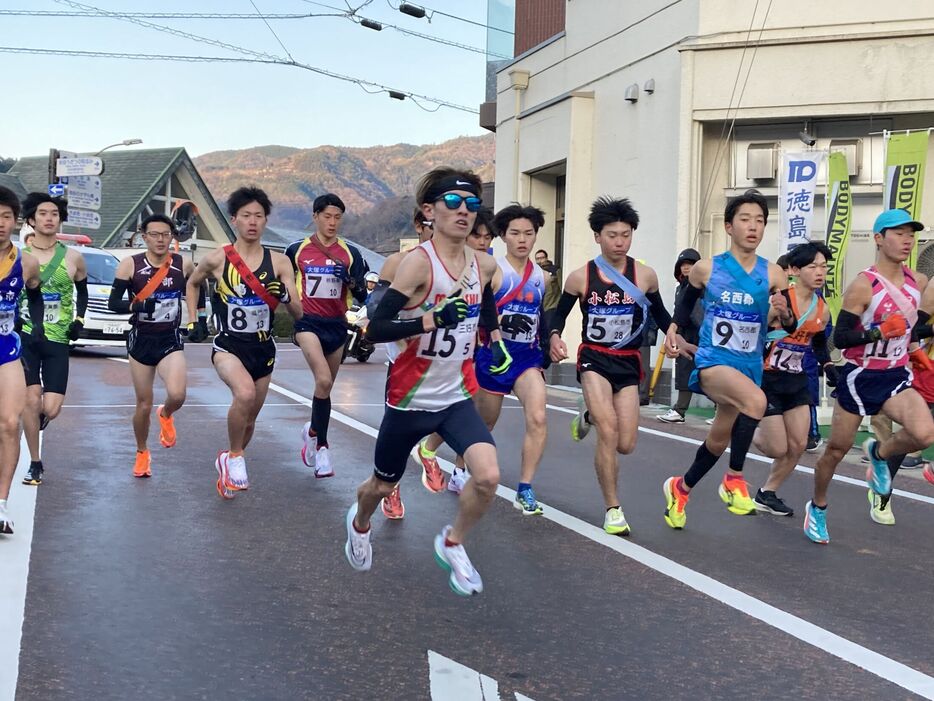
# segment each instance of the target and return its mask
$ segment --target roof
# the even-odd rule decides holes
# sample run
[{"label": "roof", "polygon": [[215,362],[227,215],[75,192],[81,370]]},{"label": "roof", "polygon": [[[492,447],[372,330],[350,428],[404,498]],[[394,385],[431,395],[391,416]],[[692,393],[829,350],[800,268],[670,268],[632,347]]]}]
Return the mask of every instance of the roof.
[{"label": "roof", "polygon": [[[232,240],[233,234],[226,219],[218,208],[184,148],[175,147],[159,149],[139,149],[109,152],[103,156],[104,170],[101,175],[102,189],[102,204],[98,212],[101,218],[100,230],[84,232],[92,237],[94,246],[121,246],[123,232],[136,229],[136,219],[155,195],[164,191],[166,181],[180,168],[187,169],[207,200],[215,210],[213,215],[224,224]],[[21,158],[8,173],[17,177],[27,191],[47,191],[48,156]]]},{"label": "roof", "polygon": [[7,173],[0,173],[0,185],[13,191],[16,196],[22,201],[27,196],[27,191],[21,181],[14,175]]}]

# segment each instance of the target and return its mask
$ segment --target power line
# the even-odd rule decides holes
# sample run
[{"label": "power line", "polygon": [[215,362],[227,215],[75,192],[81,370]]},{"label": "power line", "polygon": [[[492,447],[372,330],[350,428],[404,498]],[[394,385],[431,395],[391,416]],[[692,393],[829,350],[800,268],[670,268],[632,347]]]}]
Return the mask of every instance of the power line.
[{"label": "power line", "polygon": [[[481,27],[486,29],[500,32],[511,35],[515,35],[513,31],[508,30],[498,27],[441,11],[422,5],[422,9],[427,10],[429,23],[434,15],[441,15],[459,21]],[[398,11],[398,7],[393,5],[391,1],[387,0],[387,4],[393,9]]]},{"label": "power line", "polygon": [[[250,13],[203,13],[163,12],[123,12],[128,17],[147,19],[210,19],[233,20],[264,20],[268,19],[281,20],[303,19],[319,17],[341,17],[346,16],[346,12],[336,13],[314,13],[268,14],[264,16]],[[101,17],[100,13],[87,11],[24,10],[15,10],[0,10],[0,16],[58,17],[75,17],[92,18]]]},{"label": "power line", "polygon": [[294,63],[295,59],[284,44],[278,35],[260,11],[256,4],[253,0],[250,0],[251,5],[253,6],[257,14],[262,18],[264,23],[270,31],[290,60]]}]

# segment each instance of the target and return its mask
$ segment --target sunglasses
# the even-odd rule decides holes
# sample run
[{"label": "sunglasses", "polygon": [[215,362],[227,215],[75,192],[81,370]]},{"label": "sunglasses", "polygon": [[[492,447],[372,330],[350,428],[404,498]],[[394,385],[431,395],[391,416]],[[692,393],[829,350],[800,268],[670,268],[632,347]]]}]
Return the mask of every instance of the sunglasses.
[{"label": "sunglasses", "polygon": [[469,212],[477,212],[481,208],[482,202],[481,198],[474,196],[469,196],[465,197],[454,193],[446,193],[435,201],[443,201],[446,207],[451,210],[457,210],[463,202]]}]

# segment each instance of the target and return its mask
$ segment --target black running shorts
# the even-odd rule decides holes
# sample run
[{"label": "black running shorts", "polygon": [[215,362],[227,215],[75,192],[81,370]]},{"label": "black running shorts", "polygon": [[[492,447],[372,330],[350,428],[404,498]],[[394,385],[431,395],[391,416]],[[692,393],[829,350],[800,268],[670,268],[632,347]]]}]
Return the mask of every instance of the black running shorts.
[{"label": "black running shorts", "polygon": [[578,352],[577,377],[579,383],[583,372],[592,371],[605,378],[610,384],[614,394],[629,386],[638,386],[642,378],[642,364],[639,352],[622,354],[599,351],[581,344]]},{"label": "black running shorts", "polygon": [[246,342],[235,339],[224,333],[220,333],[213,339],[212,362],[218,353],[229,353],[237,357],[255,382],[269,375],[273,372],[276,356],[276,349],[275,342],[271,339],[264,341],[252,341]]},{"label": "black running shorts", "polygon": [[802,373],[790,373],[782,371],[765,371],[763,375],[761,388],[765,394],[767,401],[767,406],[765,416],[779,416],[799,406],[810,406],[811,400],[808,377]]},{"label": "black running shorts", "polygon": [[318,337],[325,355],[329,355],[344,346],[347,338],[347,325],[344,318],[328,318],[305,315],[294,323],[294,335],[307,332],[312,333]]},{"label": "black running shorts", "polygon": [[28,334],[20,334],[21,342],[21,357],[24,367],[27,386],[42,385],[43,391],[65,395],[67,387],[69,372],[69,344],[49,340],[37,341]]},{"label": "black running shorts", "polygon": [[146,366],[154,367],[171,353],[183,351],[184,345],[178,329],[168,331],[152,333],[141,333],[135,326],[127,336],[127,349],[129,357]]}]

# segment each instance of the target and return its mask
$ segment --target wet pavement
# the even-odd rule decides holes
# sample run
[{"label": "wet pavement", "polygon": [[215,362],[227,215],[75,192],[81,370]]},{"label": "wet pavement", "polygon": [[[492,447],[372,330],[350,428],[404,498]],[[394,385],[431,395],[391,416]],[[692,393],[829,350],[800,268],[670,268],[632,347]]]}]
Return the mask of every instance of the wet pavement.
[{"label": "wet pavement", "polygon": [[[348,360],[336,382],[330,438],[337,476],[317,481],[299,458],[301,426],[308,418],[313,379],[297,349],[283,345],[270,393],[246,456],[252,488],[226,503],[214,491],[214,455],[225,446],[227,392],[209,364],[210,346],[189,346],[189,402],[177,416],[178,446],[162,450],[153,421],[153,479],[133,480],[132,394],[127,366],[114,351],[88,351],[74,357],[66,408],[44,435],[45,483],[38,489],[16,699],[490,699],[493,679],[502,699],[699,699],[768,698],[837,699],[934,697],[934,631],[930,609],[934,490],[916,474],[901,474],[895,486],[911,494],[892,499],[898,525],[891,529],[870,522],[865,487],[838,481],[831,488],[830,547],[814,546],[801,533],[801,520],[730,515],[716,495],[716,468],[691,497],[686,530],[674,533],[663,522],[662,480],[685,469],[706,426],[698,419],[672,428],[644,413],[637,452],[621,459],[621,495],[634,535],[627,540],[602,535],[602,502],[592,468],[594,436],[574,445],[567,429],[577,394],[550,390],[548,449],[535,484],[547,518],[525,517],[499,497],[466,546],[484,581],[484,594],[467,600],[452,594],[432,554],[432,537],[455,516],[456,496],[426,492],[412,461],[401,485],[407,514],[401,523],[374,516],[374,566],[367,574],[352,571],[343,556],[344,516],[357,484],[369,474],[386,370],[376,354],[366,366]],[[523,414],[508,398],[496,433],[505,488],[516,486]],[[808,498],[812,477],[799,470],[781,492],[798,512]],[[751,459],[746,467],[752,486],[763,482],[768,465]],[[839,474],[859,481],[864,471],[853,452]],[[465,682],[448,658],[490,679]]]}]

